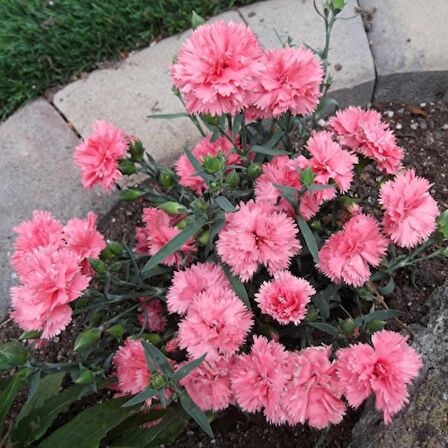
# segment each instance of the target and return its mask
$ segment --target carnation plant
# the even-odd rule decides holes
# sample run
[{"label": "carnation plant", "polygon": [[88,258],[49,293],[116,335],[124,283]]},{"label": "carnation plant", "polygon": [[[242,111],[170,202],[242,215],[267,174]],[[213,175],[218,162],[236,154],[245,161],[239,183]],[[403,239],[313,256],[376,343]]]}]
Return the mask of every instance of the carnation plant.
[{"label": "carnation plant", "polygon": [[[422,260],[447,254],[448,212],[441,213],[430,193],[431,184],[401,164],[405,153],[377,111],[352,107],[321,117],[337,104],[326,97],[332,79],[327,72],[331,30],[343,6],[343,0],[326,0],[315,9],[325,23],[326,41],[322,51],[299,47],[289,40],[281,49],[263,49],[246,24],[219,21],[208,25],[194,14],[194,30],[169,69],[174,91],[186,107],[186,113],[151,118],[189,117],[203,136],[193,148],[186,148],[172,169],[159,166],[138,138],[100,120],[94,124],[92,134],[77,147],[73,156],[86,189],[98,185],[109,191],[125,176],[140,172],[150,178],[135,188],[120,189],[119,196],[123,201],[145,200],[142,221],[132,241],[106,241],[96,228],[96,215],[61,223],[47,212],[39,211],[14,229],[17,235],[11,260],[21,284],[11,289],[13,319],[24,331],[20,339],[0,345],[0,368],[12,373],[1,379],[0,424],[4,420],[16,394],[27,386],[28,399],[3,437],[4,446],[79,447],[154,447],[172,442],[191,417],[212,437],[211,422],[217,413],[233,404],[248,414],[262,413],[271,425],[306,425],[320,430],[341,422],[348,407],[358,407],[370,396],[388,424],[409,400],[408,387],[422,368],[422,357],[407,343],[412,331],[400,320],[401,311],[389,309],[386,297],[394,293],[396,272],[403,268],[414,274]],[[82,329],[74,344],[75,358],[69,362],[49,363],[35,357],[35,351],[63,332],[74,318]],[[352,193],[358,177],[367,167],[376,171],[375,203],[361,203]],[[401,328],[401,333],[384,329],[389,319]],[[80,401],[77,415],[71,405]]]}]

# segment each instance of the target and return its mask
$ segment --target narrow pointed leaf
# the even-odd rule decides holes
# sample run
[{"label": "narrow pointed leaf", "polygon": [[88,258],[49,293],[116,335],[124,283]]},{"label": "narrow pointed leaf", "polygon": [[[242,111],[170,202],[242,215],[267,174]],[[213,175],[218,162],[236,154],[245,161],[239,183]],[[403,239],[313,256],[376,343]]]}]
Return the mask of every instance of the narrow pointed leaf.
[{"label": "narrow pointed leaf", "polygon": [[402,316],[404,314],[402,311],[390,309],[391,310],[380,310],[372,312],[359,318],[355,319],[355,323],[359,324],[363,323],[367,323],[373,320],[387,320],[393,318]]},{"label": "narrow pointed leaf", "polygon": [[171,375],[173,371],[169,364],[168,360],[162,352],[152,344],[148,342],[143,340],[142,342],[145,352],[154,360],[157,365],[161,369],[163,373],[167,375]]},{"label": "narrow pointed leaf", "polygon": [[311,254],[316,265],[319,263],[318,249],[317,244],[311,230],[308,225],[306,221],[298,214],[297,220],[299,227],[304,239],[307,246]]},{"label": "narrow pointed leaf", "polygon": [[233,205],[226,197],[222,196],[218,196],[215,200],[218,205],[226,212],[233,213],[237,211],[237,210]]},{"label": "narrow pointed leaf", "polygon": [[131,399],[123,404],[123,407],[130,407],[143,402],[149,399],[158,394],[159,391],[148,387],[142,392],[136,395]]},{"label": "narrow pointed leaf", "polygon": [[246,289],[244,285],[238,277],[233,275],[230,270],[228,266],[222,263],[222,268],[235,291],[238,296],[243,302],[248,309],[251,310],[251,306],[249,298]]},{"label": "narrow pointed leaf", "polygon": [[156,119],[172,119],[188,117],[189,116],[188,113],[182,112],[178,112],[180,113],[162,114],[156,114],[148,115],[147,118]]},{"label": "narrow pointed leaf", "polygon": [[255,145],[249,149],[253,152],[257,153],[271,156],[286,155],[290,155],[290,152],[283,150],[276,149],[265,146]]},{"label": "narrow pointed leaf", "polygon": [[187,364],[186,364],[181,367],[172,375],[172,379],[176,381],[180,380],[186,376],[197,367],[202,363],[206,356],[206,353],[199,358],[192,361]]},{"label": "narrow pointed leaf", "polygon": [[329,324],[322,322],[310,322],[310,325],[317,329],[326,333],[334,337],[336,337],[337,336],[339,332],[337,328]]},{"label": "narrow pointed leaf", "polygon": [[179,395],[181,404],[186,413],[190,415],[203,430],[213,439],[214,436],[212,429],[205,414],[201,410],[192,400],[184,390]]}]

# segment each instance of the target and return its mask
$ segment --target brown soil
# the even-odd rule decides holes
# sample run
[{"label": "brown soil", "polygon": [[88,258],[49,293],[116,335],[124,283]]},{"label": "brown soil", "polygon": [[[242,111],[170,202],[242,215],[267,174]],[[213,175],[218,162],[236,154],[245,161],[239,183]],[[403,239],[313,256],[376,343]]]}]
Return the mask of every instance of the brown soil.
[{"label": "brown soil", "polygon": [[[246,448],[283,447],[297,447],[310,448],[316,446],[331,448],[346,447],[350,441],[352,428],[358,419],[362,410],[350,410],[341,424],[331,428],[325,436],[320,432],[301,426],[292,428],[268,426],[262,416],[249,416],[232,407],[218,416],[213,423],[215,438],[211,440],[192,422],[172,446],[180,448],[192,447],[220,447],[224,448],[237,446]],[[448,185],[446,181],[448,174],[448,160],[446,156],[446,143],[448,139],[448,107],[442,103],[411,106],[396,104],[386,104],[374,105],[395,132],[399,143],[406,151],[405,165],[415,168],[418,174],[427,177],[434,185],[432,193],[437,200],[442,210],[448,207]],[[441,285],[447,277],[448,269],[448,260],[428,260],[421,264],[415,278],[417,287],[413,286],[408,273],[400,273],[395,279],[397,286],[392,296],[386,299],[391,308],[403,310],[407,313],[402,319],[407,323],[419,322],[426,312],[426,300],[434,288]],[[108,239],[120,241],[133,239],[135,228],[140,222],[143,205],[142,200],[131,203],[118,203],[111,212],[101,218],[99,222],[99,229]],[[67,361],[73,359],[73,343],[79,329],[79,322],[75,319],[71,326],[65,331],[63,337],[56,338],[38,352],[38,358],[50,362]],[[363,177],[363,185],[358,185],[353,189],[359,197],[365,199],[372,194],[372,187],[375,183],[376,172],[369,170]],[[0,328],[0,342],[19,337],[21,332],[16,326],[9,324]],[[18,398],[9,418],[9,423],[17,412],[26,395]]]}]

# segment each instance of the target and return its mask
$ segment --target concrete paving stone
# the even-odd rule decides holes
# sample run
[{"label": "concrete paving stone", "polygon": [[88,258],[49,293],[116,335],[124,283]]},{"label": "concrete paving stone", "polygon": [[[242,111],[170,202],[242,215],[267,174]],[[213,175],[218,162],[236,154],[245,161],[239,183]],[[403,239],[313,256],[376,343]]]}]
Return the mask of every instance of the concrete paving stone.
[{"label": "concrete paving stone", "polygon": [[[161,114],[183,112],[183,107],[172,91],[168,70],[181,45],[192,32],[188,31],[181,34],[164,39],[146,49],[132,54],[125,60],[113,68],[94,71],[88,76],[65,87],[54,96],[54,103],[84,138],[91,133],[91,125],[95,120],[103,119],[140,138],[148,152],[161,164],[171,164],[184,146],[191,146],[200,138],[200,134],[188,118],[181,118],[166,120],[146,118],[151,114]],[[220,19],[238,21],[242,20],[235,10],[213,17],[213,22]]]},{"label": "concrete paving stone", "polygon": [[[356,15],[353,19],[337,21],[334,26],[330,46],[329,60],[331,65],[330,70],[334,78],[334,82],[330,92],[332,97],[336,98],[341,106],[353,105],[365,105],[371,101],[375,82],[375,71],[373,61],[364,27],[360,16]],[[283,42],[290,36],[296,45],[307,44],[314,48],[323,48],[325,41],[325,32],[323,20],[314,9],[312,0],[271,0],[258,3],[241,8],[240,12],[256,34],[265,48],[281,47]],[[355,16],[356,0],[348,0],[347,5],[340,16],[346,18]]]},{"label": "concrete paving stone", "polygon": [[448,60],[447,53],[448,31],[448,0],[360,0],[360,6],[367,10],[375,9],[371,26],[371,30],[368,34],[377,71],[377,82],[375,92],[375,101],[389,101],[416,102],[436,100],[442,98],[448,99]]},{"label": "concrete paving stone", "polygon": [[0,194],[0,318],[9,304],[9,289],[14,282],[13,273],[8,261],[14,238],[13,227],[22,221],[31,217],[33,209],[49,210],[58,218],[65,221],[74,216],[83,217],[90,209],[98,212],[107,210],[111,205],[112,198],[98,192],[87,192],[81,185],[79,171],[72,161],[72,153],[79,140],[60,115],[47,101],[40,99],[21,109],[0,125],[0,171],[1,175]]}]

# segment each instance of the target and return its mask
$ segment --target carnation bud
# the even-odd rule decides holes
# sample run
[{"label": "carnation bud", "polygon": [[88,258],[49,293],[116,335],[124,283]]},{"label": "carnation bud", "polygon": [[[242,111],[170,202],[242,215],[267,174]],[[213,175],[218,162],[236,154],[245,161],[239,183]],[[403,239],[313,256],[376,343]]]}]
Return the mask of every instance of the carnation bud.
[{"label": "carnation bud", "polygon": [[161,389],[165,387],[166,383],[165,379],[162,375],[158,374],[153,374],[150,379],[151,386],[155,389]]},{"label": "carnation bud", "polygon": [[135,200],[139,198],[145,194],[143,192],[136,189],[128,188],[130,189],[120,190],[118,198],[122,201],[126,201],[130,202]]},{"label": "carnation bud", "polygon": [[17,341],[10,341],[12,342],[7,342],[0,345],[0,370],[4,370],[14,368],[25,364],[28,359],[29,354],[27,349],[23,345]]},{"label": "carnation bud", "polygon": [[209,174],[213,174],[223,169],[225,165],[225,159],[223,155],[221,154],[216,155],[218,156],[212,156],[208,155],[204,157],[202,165],[203,165],[206,170]]},{"label": "carnation bud", "polygon": [[333,10],[336,14],[338,13],[344,8],[345,4],[345,0],[331,0],[331,5]]},{"label": "carnation bud", "polygon": [[437,227],[438,231],[442,234],[444,238],[448,238],[448,210],[446,210],[438,216],[437,221]]},{"label": "carnation bud", "polygon": [[101,329],[89,329],[80,334],[76,339],[74,345],[74,350],[81,351],[92,347],[96,344],[100,337],[101,333]]},{"label": "carnation bud", "polygon": [[124,332],[124,328],[123,325],[119,324],[115,324],[106,330],[106,333],[112,336],[117,339],[119,339],[123,336]]},{"label": "carnation bud", "polygon": [[219,123],[220,118],[218,115],[202,114],[201,117],[203,121],[207,124],[214,126],[217,126]]},{"label": "carnation bud", "polygon": [[161,167],[163,168],[160,168],[159,179],[160,184],[165,187],[170,188],[174,185],[175,181],[175,179],[174,172],[170,169],[165,167]]},{"label": "carnation bud", "polygon": [[106,266],[104,262],[102,260],[98,259],[94,259],[88,258],[90,265],[94,271],[98,273],[102,273],[106,272]]},{"label": "carnation bud", "polygon": [[40,330],[32,330],[28,331],[24,331],[20,337],[19,336],[19,340],[28,340],[39,339],[42,334],[42,331]]},{"label": "carnation bud", "polygon": [[300,180],[303,186],[308,186],[312,185],[314,181],[314,177],[315,177],[311,168],[309,167],[305,169],[300,173]]},{"label": "carnation bud", "polygon": [[371,321],[368,324],[367,328],[370,333],[374,333],[374,332],[383,330],[385,326],[386,322],[382,320],[377,320],[375,319]]},{"label": "carnation bud", "polygon": [[144,148],[141,141],[139,139],[133,140],[130,145],[130,152],[131,156],[134,161],[138,161],[142,160],[144,153]]},{"label": "carnation bud", "polygon": [[214,193],[216,193],[220,191],[221,187],[219,183],[214,181],[210,183],[208,187],[209,192]]},{"label": "carnation bud", "polygon": [[349,318],[345,320],[344,320],[341,326],[341,328],[344,334],[348,335],[352,334],[354,330],[356,327],[356,325],[353,319]]},{"label": "carnation bud", "polygon": [[239,185],[240,179],[239,175],[235,172],[237,171],[232,171],[226,176],[225,181],[228,186],[232,188],[236,188]]},{"label": "carnation bud", "polygon": [[121,243],[114,241],[110,241],[109,243],[108,241],[107,249],[109,249],[112,254],[117,256],[121,255],[121,254],[123,247]]},{"label": "carnation bud", "polygon": [[188,220],[184,219],[182,220],[175,225],[181,230],[184,230],[187,226],[187,221]]},{"label": "carnation bud", "polygon": [[309,307],[306,315],[305,318],[308,321],[315,321],[317,320],[319,315],[319,311],[317,308],[313,307]]},{"label": "carnation bud", "polygon": [[119,169],[123,175],[131,175],[136,173],[137,171],[135,164],[130,160],[128,159],[122,159],[119,163]]},{"label": "carnation bud", "polygon": [[84,370],[77,378],[75,381],[76,384],[84,385],[91,384],[93,381],[93,375],[92,371],[88,370]]},{"label": "carnation bud", "polygon": [[188,211],[183,205],[178,203],[174,201],[168,201],[158,205],[158,209],[159,208],[172,215],[177,215],[186,213]]},{"label": "carnation bud", "polygon": [[153,345],[155,346],[159,344],[161,341],[161,336],[155,333],[143,333],[142,336],[145,340],[149,342]]},{"label": "carnation bud", "polygon": [[102,260],[106,260],[115,258],[116,256],[113,252],[109,247],[107,247],[101,251],[100,254],[100,259]]},{"label": "carnation bud", "polygon": [[313,220],[310,225],[311,229],[314,230],[319,231],[323,229],[322,225],[320,221],[321,220]]},{"label": "carnation bud", "polygon": [[447,257],[448,257],[448,247],[446,247],[442,252],[442,256]]},{"label": "carnation bud", "polygon": [[201,25],[205,23],[205,19],[193,10],[192,13],[191,22],[191,26],[193,30],[194,30]]},{"label": "carnation bud", "polygon": [[343,207],[349,210],[353,207],[358,205],[358,200],[354,198],[347,196],[343,196],[339,199],[342,206]]},{"label": "carnation bud", "polygon": [[260,164],[256,163],[251,163],[247,169],[247,174],[249,177],[254,179],[258,177],[262,174],[262,169]]},{"label": "carnation bud", "polygon": [[201,233],[197,239],[200,245],[205,246],[206,246],[209,240],[210,232],[210,230],[208,229]]}]

